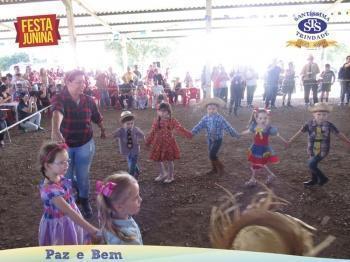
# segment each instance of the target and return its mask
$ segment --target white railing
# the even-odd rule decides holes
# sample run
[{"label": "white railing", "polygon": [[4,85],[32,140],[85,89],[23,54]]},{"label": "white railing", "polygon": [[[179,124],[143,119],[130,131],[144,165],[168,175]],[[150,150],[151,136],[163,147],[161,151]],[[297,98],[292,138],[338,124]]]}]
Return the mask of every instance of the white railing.
[{"label": "white railing", "polygon": [[9,126],[4,129],[0,130],[0,134],[6,132],[12,128],[18,125],[31,118],[37,114],[38,114],[47,109],[51,107],[53,105],[49,105],[51,106],[48,106],[38,111],[23,119]]}]

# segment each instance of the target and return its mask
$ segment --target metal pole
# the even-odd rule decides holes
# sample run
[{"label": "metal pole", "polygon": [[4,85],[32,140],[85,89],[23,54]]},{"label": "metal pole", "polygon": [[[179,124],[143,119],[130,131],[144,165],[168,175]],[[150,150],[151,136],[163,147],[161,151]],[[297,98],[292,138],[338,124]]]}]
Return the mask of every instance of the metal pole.
[{"label": "metal pole", "polygon": [[[206,37],[207,41],[205,41],[207,46],[207,49],[206,54],[209,54],[209,51],[211,43],[211,39],[210,35],[211,33],[212,19],[212,0],[206,0]],[[213,97],[213,91],[211,86],[211,82],[210,75],[211,77],[210,60],[208,56],[207,55],[207,59],[205,67],[206,81],[209,81],[209,86],[206,82],[205,84],[206,86],[205,87],[207,91],[207,97]],[[208,77],[209,79],[206,78]]]},{"label": "metal pole", "polygon": [[121,34],[120,36],[121,38],[122,60],[122,64],[124,72],[126,72],[128,64],[128,60],[127,47],[127,40],[125,35]]},{"label": "metal pole", "polygon": [[63,4],[65,5],[66,11],[68,28],[70,43],[72,50],[73,54],[73,58],[75,66],[76,67],[78,66],[78,62],[76,46],[77,39],[75,30],[74,15],[72,5],[72,0],[62,0]]}]

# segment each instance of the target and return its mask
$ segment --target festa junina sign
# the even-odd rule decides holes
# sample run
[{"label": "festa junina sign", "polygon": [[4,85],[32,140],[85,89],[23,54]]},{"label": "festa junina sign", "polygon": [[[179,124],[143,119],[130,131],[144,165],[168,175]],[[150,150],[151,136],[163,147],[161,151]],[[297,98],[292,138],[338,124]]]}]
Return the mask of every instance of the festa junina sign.
[{"label": "festa junina sign", "polygon": [[58,45],[58,40],[60,39],[60,35],[58,31],[59,19],[56,19],[56,14],[48,14],[50,15],[31,16],[21,17],[17,17],[17,22],[14,22],[17,33],[16,39],[16,43],[19,43],[19,48],[26,47],[42,46],[53,45]]},{"label": "festa junina sign", "polygon": [[291,40],[287,41],[287,46],[291,46],[301,48],[301,47],[312,48],[317,48],[321,47],[323,48],[336,45],[336,41],[325,39],[329,36],[329,32],[327,30],[328,23],[330,19],[328,15],[321,12],[310,11],[304,12],[297,15],[294,15],[294,19],[297,24],[297,28],[296,35],[298,39],[296,40]]}]

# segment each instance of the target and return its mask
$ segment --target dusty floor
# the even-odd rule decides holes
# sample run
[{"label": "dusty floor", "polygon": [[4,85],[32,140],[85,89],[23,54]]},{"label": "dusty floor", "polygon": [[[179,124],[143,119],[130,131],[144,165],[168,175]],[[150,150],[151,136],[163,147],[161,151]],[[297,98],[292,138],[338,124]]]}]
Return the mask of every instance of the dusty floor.
[{"label": "dusty floor", "polygon": [[[249,177],[249,168],[246,158],[246,150],[252,141],[249,135],[237,140],[225,135],[220,155],[226,167],[227,174],[223,176],[208,176],[204,173],[210,168],[207,159],[207,147],[204,132],[190,141],[181,137],[177,138],[183,157],[175,162],[176,180],[173,184],[167,185],[157,184],[153,180],[157,174],[157,165],[148,159],[148,152],[143,145],[140,163],[143,172],[139,182],[143,201],[141,211],[136,219],[140,226],[145,245],[158,245],[210,247],[208,235],[209,214],[212,207],[224,193],[215,183],[222,185],[232,192],[244,192],[241,198],[242,204],[247,204],[252,194],[258,191],[262,188],[249,189],[242,186]],[[281,159],[280,163],[272,167],[278,178],[271,187],[279,196],[288,200],[291,204],[283,209],[286,213],[301,219],[320,230],[315,234],[317,243],[330,234],[337,237],[336,242],[319,255],[325,257],[350,258],[350,203],[349,148],[333,136],[331,154],[321,163],[321,168],[330,178],[330,182],[322,188],[304,189],[302,182],[309,178],[306,163],[306,134],[289,149],[285,149],[278,139],[272,137],[271,144]],[[37,152],[43,140],[49,139],[50,132],[23,134],[15,128],[11,131],[13,143],[0,150],[0,248],[4,249],[37,245],[37,232],[42,210],[42,205],[39,197],[38,186],[41,176],[37,167]],[[91,171],[91,184],[94,185],[96,179],[102,179],[116,170],[125,170],[127,166],[126,162],[118,153],[116,144],[111,137],[111,133],[118,125],[119,111],[104,111],[105,124],[110,138],[102,140],[95,135],[97,149]],[[290,138],[311,115],[302,106],[290,109],[280,108],[272,113],[272,123],[279,128],[281,136]],[[202,116],[203,112],[195,107],[185,108],[177,106],[174,111],[174,116],[187,128],[192,128]],[[350,136],[349,109],[336,107],[330,118],[333,123],[348,136]],[[248,109],[242,109],[239,113],[239,117],[229,116],[223,111],[228,120],[239,132],[244,129],[250,116]],[[137,118],[136,125],[148,133],[155,112],[150,110],[136,112]],[[326,225],[321,226],[321,221],[326,216],[331,217]],[[43,126],[50,130],[49,119],[44,119]],[[91,222],[97,225],[96,214]],[[92,194],[93,204],[96,197]]]}]

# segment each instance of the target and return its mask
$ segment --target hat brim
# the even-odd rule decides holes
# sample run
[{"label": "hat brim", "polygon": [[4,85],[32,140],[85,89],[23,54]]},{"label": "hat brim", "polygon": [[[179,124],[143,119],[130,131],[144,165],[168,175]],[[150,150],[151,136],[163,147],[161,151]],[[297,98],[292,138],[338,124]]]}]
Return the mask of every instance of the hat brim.
[{"label": "hat brim", "polygon": [[314,106],[309,108],[309,111],[313,113],[318,112],[326,112],[330,113],[331,112],[333,108],[330,106],[326,104],[318,105],[317,104]]},{"label": "hat brim", "polygon": [[200,105],[202,108],[206,108],[209,105],[215,105],[219,107],[223,107],[227,104],[221,99],[216,97],[212,98],[207,98],[203,100],[200,104]]}]

